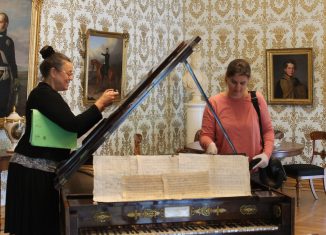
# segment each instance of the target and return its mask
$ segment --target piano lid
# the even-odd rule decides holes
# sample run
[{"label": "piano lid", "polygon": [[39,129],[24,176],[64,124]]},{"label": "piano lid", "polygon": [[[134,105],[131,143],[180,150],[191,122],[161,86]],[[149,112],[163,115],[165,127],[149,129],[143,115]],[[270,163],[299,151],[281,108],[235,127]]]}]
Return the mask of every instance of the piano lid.
[{"label": "piano lid", "polygon": [[82,146],[75,151],[71,153],[69,159],[58,166],[54,183],[56,189],[58,189],[64,185],[67,180],[71,177],[73,173],[77,171],[87,160],[103,143],[121,124],[142,101],[156,85],[168,75],[180,62],[184,62],[191,54],[194,48],[199,42],[201,38],[197,36],[190,40],[181,42],[159,65],[152,69],[150,71],[145,78],[120,101],[109,117],[103,119],[84,140]]}]

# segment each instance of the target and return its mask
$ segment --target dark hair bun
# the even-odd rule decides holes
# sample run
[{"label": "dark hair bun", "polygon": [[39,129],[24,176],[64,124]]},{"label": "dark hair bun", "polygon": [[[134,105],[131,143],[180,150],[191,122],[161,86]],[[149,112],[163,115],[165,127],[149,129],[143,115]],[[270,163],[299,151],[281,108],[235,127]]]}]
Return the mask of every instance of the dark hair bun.
[{"label": "dark hair bun", "polygon": [[45,59],[49,57],[55,53],[54,49],[50,46],[45,46],[40,50],[40,54],[41,54],[43,59]]}]

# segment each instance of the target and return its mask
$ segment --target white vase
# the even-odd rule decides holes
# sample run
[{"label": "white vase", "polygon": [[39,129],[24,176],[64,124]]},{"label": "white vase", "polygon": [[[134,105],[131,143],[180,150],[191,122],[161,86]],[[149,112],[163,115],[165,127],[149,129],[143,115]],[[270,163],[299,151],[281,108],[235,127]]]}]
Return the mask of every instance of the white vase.
[{"label": "white vase", "polygon": [[[190,100],[187,102],[198,104],[196,103],[201,103],[203,102],[201,93],[196,84],[193,78],[187,70],[182,78],[183,84],[186,91],[187,92],[191,94]],[[207,85],[207,80],[205,76],[201,71],[201,66],[202,58],[200,54],[200,52],[195,52],[191,57],[190,65],[197,80],[200,84],[204,91]]]},{"label": "white vase", "polygon": [[14,150],[19,140],[23,134],[24,133],[25,125],[25,118],[20,116],[15,110],[15,106],[13,109],[13,112],[10,113],[9,116],[4,118],[4,128],[9,139],[11,143],[10,147],[7,150],[7,152],[14,152]]}]

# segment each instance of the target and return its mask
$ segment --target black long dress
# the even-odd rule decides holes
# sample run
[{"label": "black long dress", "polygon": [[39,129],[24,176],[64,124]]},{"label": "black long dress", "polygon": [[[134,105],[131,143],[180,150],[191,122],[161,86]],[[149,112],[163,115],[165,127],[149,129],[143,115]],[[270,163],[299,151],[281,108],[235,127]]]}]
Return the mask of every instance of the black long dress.
[{"label": "black long dress", "polygon": [[[55,173],[47,172],[36,169],[28,168],[16,163],[9,163],[6,196],[6,201],[5,232],[17,235],[43,235],[60,234],[59,223],[59,193],[54,187],[54,181]],[[32,146],[29,142],[31,127],[31,109],[37,109],[48,118],[66,130],[77,133],[78,137],[84,134],[102,118],[101,113],[94,104],[84,112],[76,116],[72,112],[69,107],[60,94],[51,88],[48,84],[41,82],[31,93],[28,98],[26,105],[26,129],[15,150],[15,152],[31,158],[42,158],[58,162],[65,160],[69,157],[70,150],[66,149],[42,147]]]}]

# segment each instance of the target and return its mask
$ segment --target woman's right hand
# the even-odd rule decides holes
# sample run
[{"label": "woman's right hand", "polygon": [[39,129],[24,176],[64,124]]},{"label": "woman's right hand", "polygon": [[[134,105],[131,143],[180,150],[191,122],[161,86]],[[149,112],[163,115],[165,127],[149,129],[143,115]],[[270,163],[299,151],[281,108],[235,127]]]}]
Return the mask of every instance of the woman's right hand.
[{"label": "woman's right hand", "polygon": [[209,144],[206,150],[207,155],[208,154],[211,154],[216,155],[218,151],[218,150],[215,143],[213,142]]},{"label": "woman's right hand", "polygon": [[101,112],[108,106],[118,97],[119,93],[118,91],[114,91],[113,89],[106,89],[108,90],[104,91],[102,95],[96,100],[95,104],[97,107]]}]

